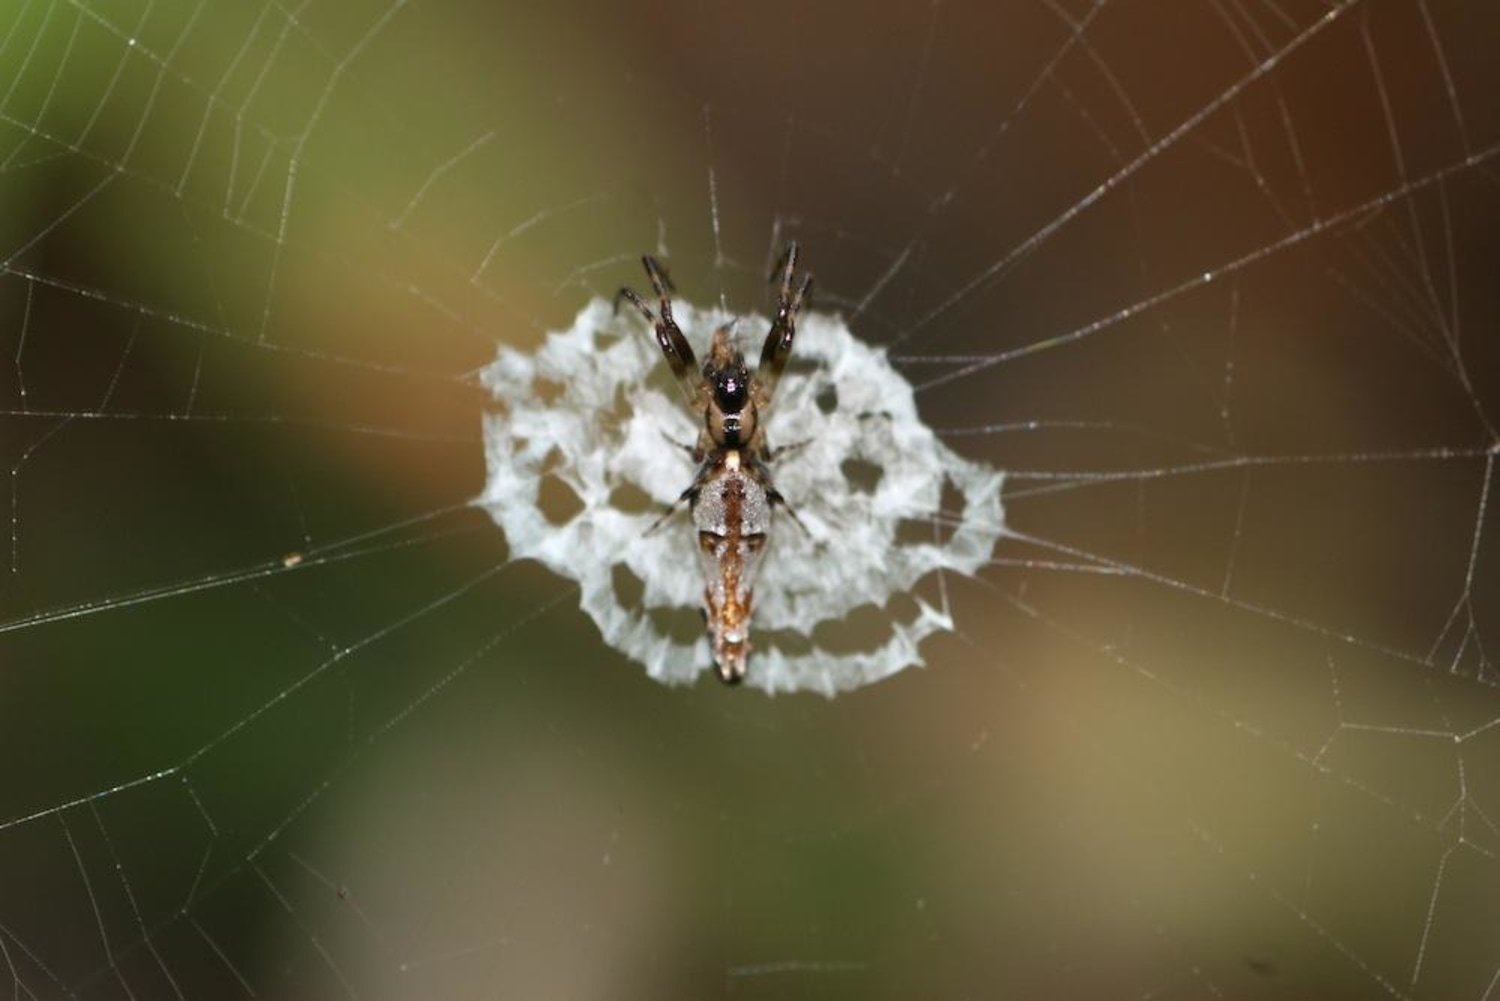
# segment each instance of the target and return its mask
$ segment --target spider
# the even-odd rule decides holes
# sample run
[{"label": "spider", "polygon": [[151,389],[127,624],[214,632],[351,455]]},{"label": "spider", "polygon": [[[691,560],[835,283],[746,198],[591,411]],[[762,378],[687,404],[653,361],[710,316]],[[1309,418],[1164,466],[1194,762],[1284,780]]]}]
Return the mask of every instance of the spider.
[{"label": "spider", "polygon": [[769,465],[775,454],[768,443],[763,422],[791,352],[797,316],[813,285],[810,273],[795,283],[799,246],[792,241],[772,272],[781,269],[778,306],[753,375],[733,336],[733,321],[715,330],[706,360],[699,369],[693,350],[672,317],[670,296],[671,286],[658,262],[649,255],[641,259],[658,299],[659,317],[633,289],[623,287],[616,298],[627,298],[654,328],[656,339],[687,402],[702,424],[695,446],[684,446],[698,465],[693,481],[651,530],[686,500],[698,534],[698,557],[705,581],[703,612],[718,676],[728,685],[744,680],[751,646],[748,639],[754,587],[768,539],[773,508],[783,506],[800,527],[800,521],[773,486]]}]

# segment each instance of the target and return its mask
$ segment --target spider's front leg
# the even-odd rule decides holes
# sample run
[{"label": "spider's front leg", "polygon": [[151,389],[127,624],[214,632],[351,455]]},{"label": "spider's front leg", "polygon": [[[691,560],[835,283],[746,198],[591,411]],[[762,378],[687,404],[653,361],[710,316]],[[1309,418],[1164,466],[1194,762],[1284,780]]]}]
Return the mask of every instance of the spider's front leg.
[{"label": "spider's front leg", "polygon": [[789,359],[796,330],[796,318],[813,285],[813,276],[807,273],[793,291],[799,248],[797,243],[792,241],[777,266],[782,270],[777,310],[762,350],[755,376],[764,396],[762,405],[768,404],[773,397],[775,387]]},{"label": "spider's front leg", "polygon": [[641,260],[657,295],[660,312],[660,319],[633,289],[622,287],[616,296],[616,308],[621,297],[628,299],[654,328],[656,339],[680,388],[690,405],[696,402],[700,378],[694,353],[672,316],[670,295],[671,286],[656,260],[647,254]]}]

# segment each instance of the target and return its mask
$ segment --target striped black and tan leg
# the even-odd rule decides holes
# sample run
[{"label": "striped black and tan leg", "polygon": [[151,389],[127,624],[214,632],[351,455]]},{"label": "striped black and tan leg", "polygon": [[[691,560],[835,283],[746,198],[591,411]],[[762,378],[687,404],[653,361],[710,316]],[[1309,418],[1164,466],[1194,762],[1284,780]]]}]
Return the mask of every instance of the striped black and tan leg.
[{"label": "striped black and tan leg", "polygon": [[[796,318],[803,304],[809,297],[813,284],[813,275],[805,274],[799,284],[794,283],[799,250],[798,243],[792,241],[776,266],[781,272],[777,309],[760,357],[756,377],[767,403],[773,397],[775,388],[789,359],[796,330]],[[776,277],[773,269],[772,281]]]},{"label": "striped black and tan leg", "polygon": [[620,298],[628,299],[653,326],[657,341],[679,386],[690,404],[696,401],[702,377],[691,347],[673,318],[670,298],[671,286],[669,280],[657,261],[649,255],[641,259],[658,298],[659,318],[633,289],[622,287],[616,297],[616,307]]}]

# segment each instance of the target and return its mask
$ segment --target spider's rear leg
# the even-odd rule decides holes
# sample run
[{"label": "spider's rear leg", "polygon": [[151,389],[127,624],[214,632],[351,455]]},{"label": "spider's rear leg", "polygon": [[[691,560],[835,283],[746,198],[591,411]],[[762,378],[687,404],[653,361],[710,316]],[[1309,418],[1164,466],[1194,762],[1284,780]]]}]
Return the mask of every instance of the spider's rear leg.
[{"label": "spider's rear leg", "polygon": [[688,488],[671,504],[662,513],[647,529],[642,536],[649,536],[656,532],[677,510],[684,502],[691,503],[699,491],[699,485],[696,479],[694,484]]},{"label": "spider's rear leg", "polygon": [[782,272],[776,313],[762,350],[756,374],[767,401],[773,397],[775,388],[789,359],[796,330],[796,318],[805,301],[809,298],[813,284],[813,276],[807,273],[794,291],[795,274],[799,253],[798,243],[792,241],[778,264]]},{"label": "spider's rear leg", "polygon": [[772,508],[781,508],[786,512],[804,533],[811,536],[810,532],[795,511],[778,490],[774,486],[769,469],[763,461],[755,458],[752,465],[752,469],[756,478],[765,489],[767,499]]},{"label": "spider's rear leg", "polygon": [[802,532],[810,537],[812,533],[802,521],[796,512],[779,492],[773,488],[767,490],[767,498],[773,508],[779,508],[787,513]]},{"label": "spider's rear leg", "polygon": [[656,259],[648,255],[641,259],[658,299],[659,318],[636,292],[628,287],[622,287],[616,296],[615,303],[617,309],[621,297],[628,299],[654,328],[656,339],[686,399],[692,403],[696,397],[699,377],[696,359],[690,345],[673,318],[670,298],[671,284]]},{"label": "spider's rear leg", "polygon": [[643,534],[650,535],[658,530],[676,511],[682,504],[686,503],[690,505],[696,500],[705,482],[712,467],[707,463],[703,463],[699,467],[691,483],[678,497],[656,520]]}]

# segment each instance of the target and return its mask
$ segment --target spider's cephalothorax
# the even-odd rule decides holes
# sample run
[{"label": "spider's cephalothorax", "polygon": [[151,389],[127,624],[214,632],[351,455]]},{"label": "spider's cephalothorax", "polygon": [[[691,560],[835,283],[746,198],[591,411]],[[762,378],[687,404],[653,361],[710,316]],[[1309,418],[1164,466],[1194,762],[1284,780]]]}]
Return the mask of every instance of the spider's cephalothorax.
[{"label": "spider's cephalothorax", "polygon": [[731,685],[744,679],[750,646],[748,637],[754,586],[769,534],[773,507],[785,503],[772,485],[768,464],[773,456],[761,422],[792,350],[796,317],[813,284],[809,274],[793,287],[799,248],[792,242],[778,266],[781,273],[777,310],[753,375],[732,336],[732,323],[715,330],[707,359],[699,370],[693,351],[672,316],[669,283],[657,262],[648,255],[642,261],[658,298],[659,318],[634,290],[622,289],[620,295],[632,302],[654,327],[656,338],[683,393],[702,422],[696,444],[689,449],[699,466],[692,483],[678,499],[688,501],[698,537],[699,560],[705,577],[704,611],[718,675]]}]

